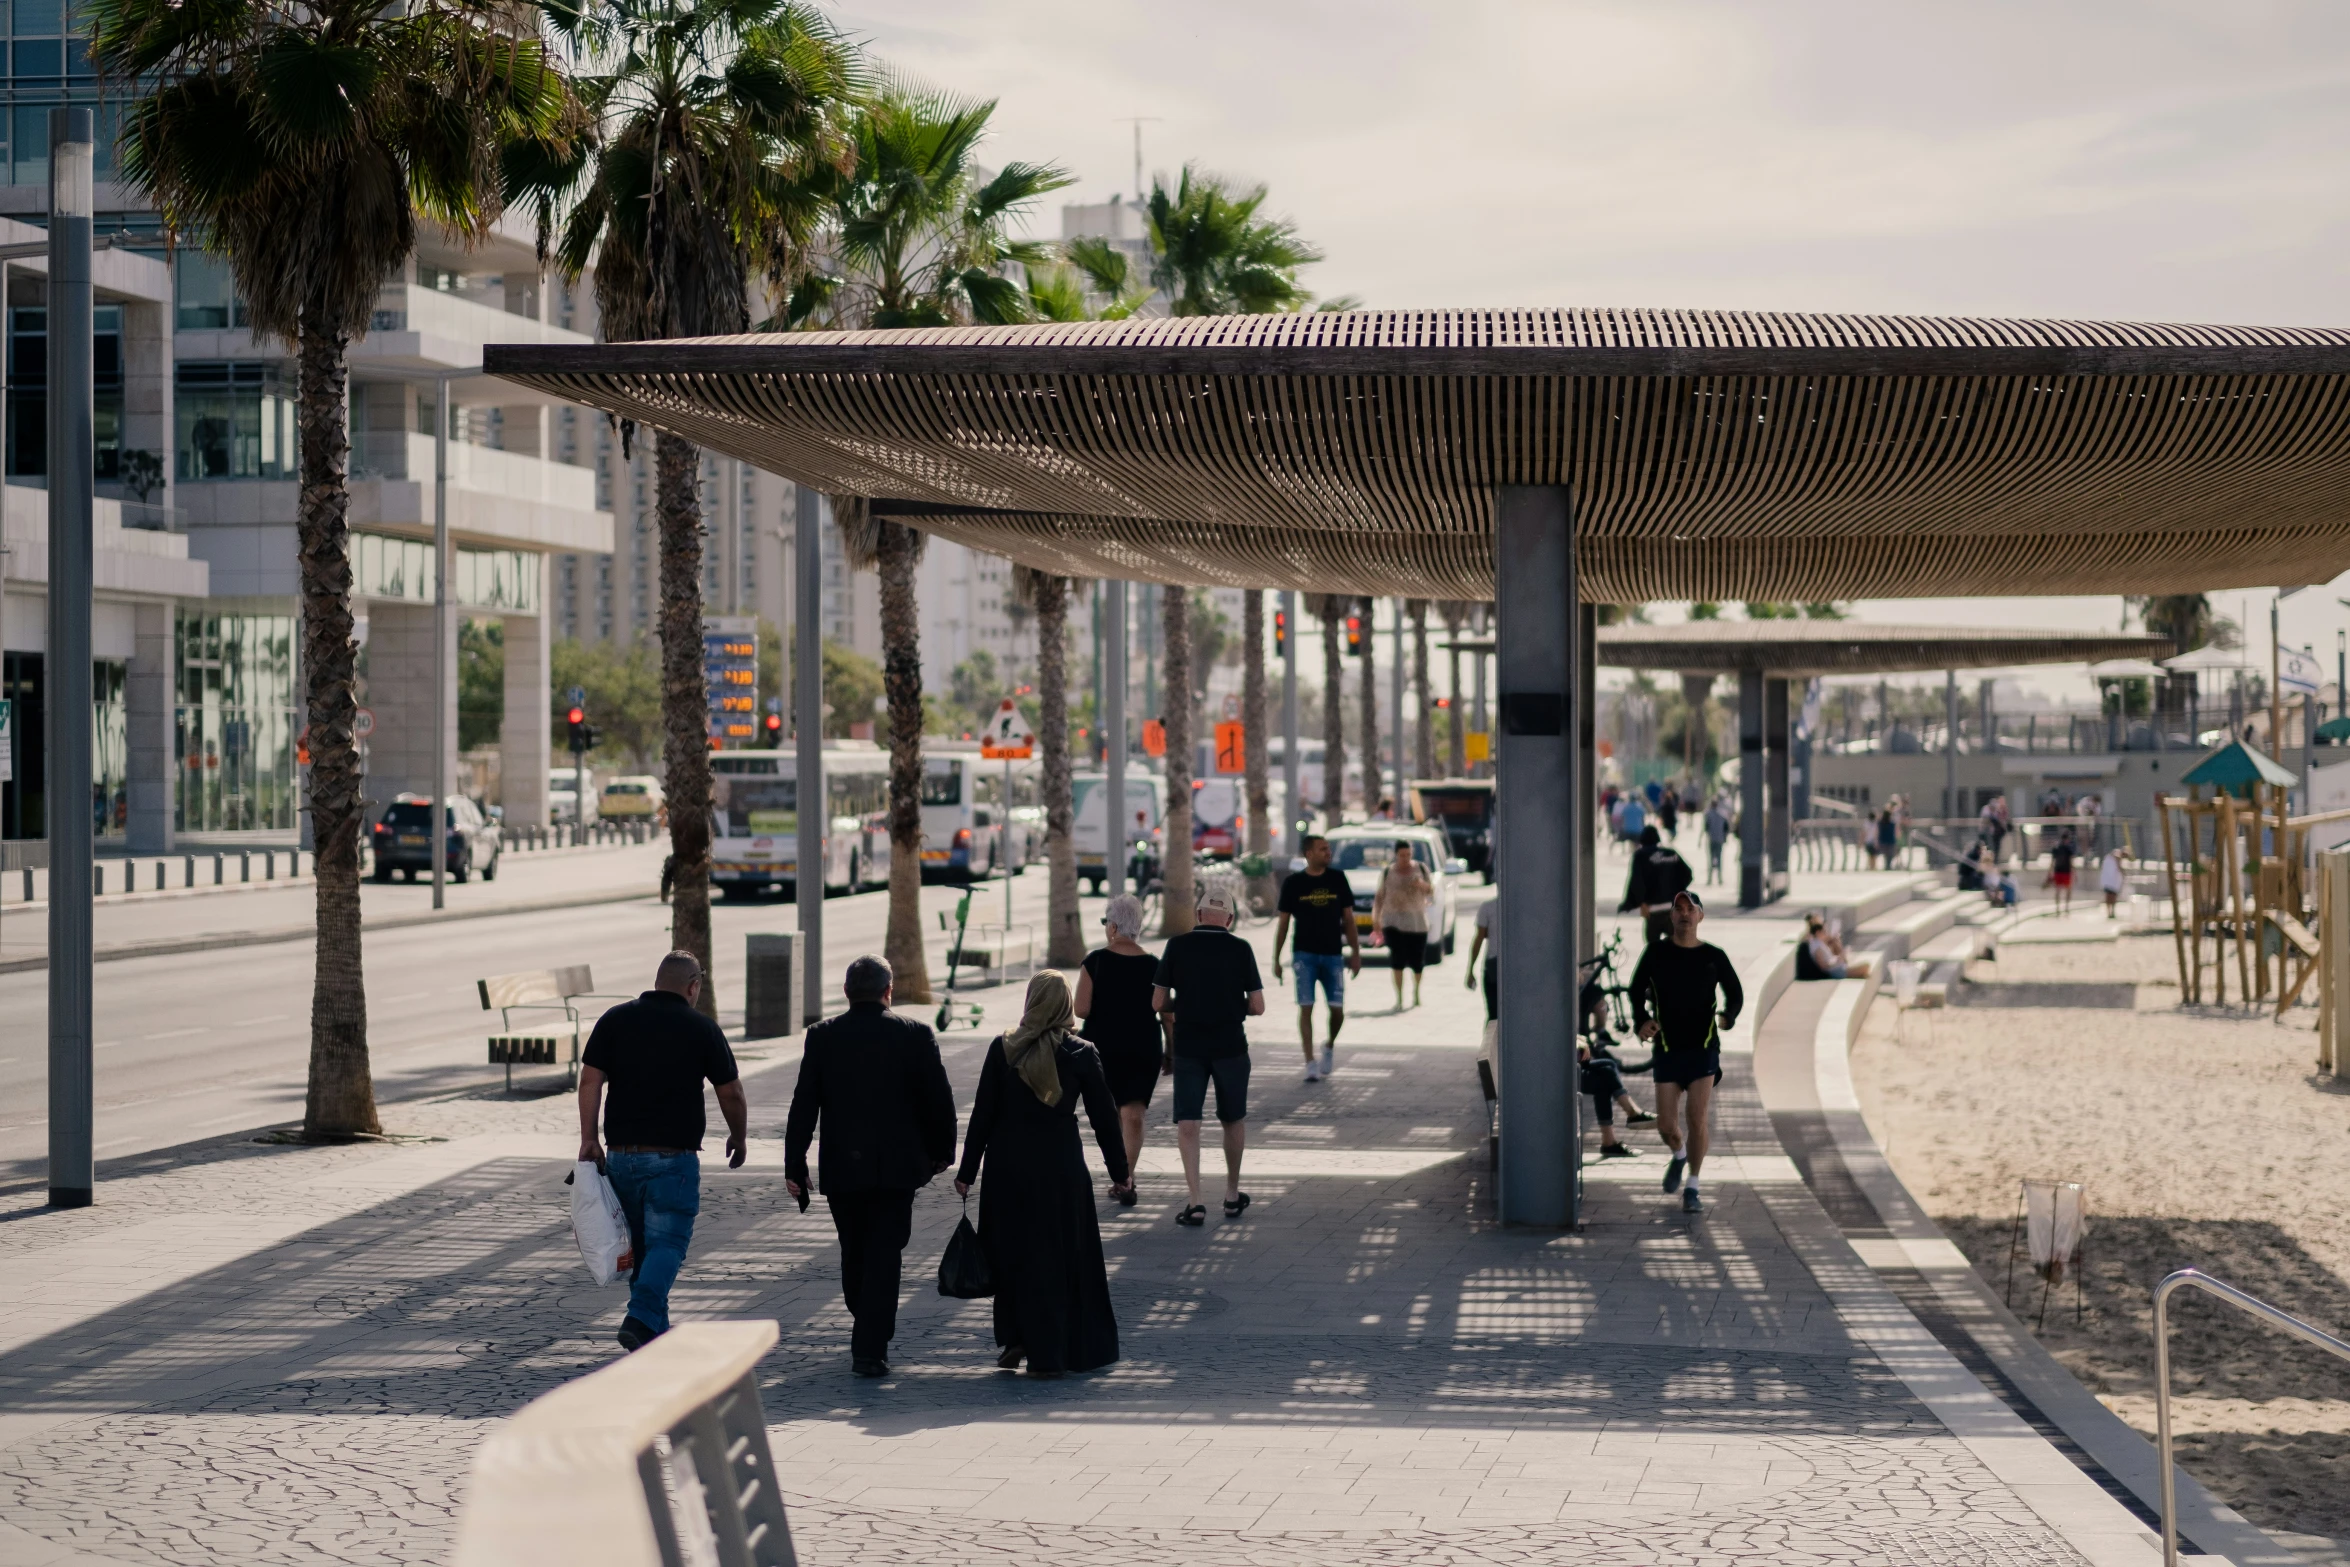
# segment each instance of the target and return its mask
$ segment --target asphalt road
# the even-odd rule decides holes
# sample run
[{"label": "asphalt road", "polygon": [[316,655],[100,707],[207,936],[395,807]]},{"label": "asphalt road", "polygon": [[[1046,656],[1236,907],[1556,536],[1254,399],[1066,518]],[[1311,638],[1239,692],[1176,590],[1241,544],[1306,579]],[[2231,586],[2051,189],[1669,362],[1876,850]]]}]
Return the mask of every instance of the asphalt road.
[{"label": "asphalt road", "polygon": [[[304,1097],[313,948],[306,940],[104,962],[95,969],[97,1153],[102,1160],[299,1119]],[[504,1071],[486,1064],[485,1036],[495,1017],[483,1014],[474,982],[482,976],[575,963],[591,964],[598,987],[631,994],[644,988],[669,941],[669,908],[649,896],[585,907],[487,916],[442,925],[370,931],[364,945],[373,1070],[387,1129],[397,1130],[400,1101],[496,1086]],[[0,975],[0,1179],[38,1176],[46,1158],[46,975],[34,971]],[[788,902],[714,904],[719,1007],[731,1030],[741,1021],[744,937],[751,932],[796,930],[796,912]],[[878,891],[826,901],[826,947],[835,973],[855,954],[881,948],[888,896]],[[936,915],[952,911],[960,890],[941,886],[924,889],[924,925],[932,953],[934,984],[943,982],[946,938]],[[1035,923],[1041,956],[1046,880],[1040,868],[1012,880],[1016,920]],[[181,904],[190,931],[216,928],[230,899],[192,898]],[[1004,882],[995,880],[976,890],[972,919],[1002,919]],[[517,1068],[517,1091],[560,1089],[561,1070]]]}]

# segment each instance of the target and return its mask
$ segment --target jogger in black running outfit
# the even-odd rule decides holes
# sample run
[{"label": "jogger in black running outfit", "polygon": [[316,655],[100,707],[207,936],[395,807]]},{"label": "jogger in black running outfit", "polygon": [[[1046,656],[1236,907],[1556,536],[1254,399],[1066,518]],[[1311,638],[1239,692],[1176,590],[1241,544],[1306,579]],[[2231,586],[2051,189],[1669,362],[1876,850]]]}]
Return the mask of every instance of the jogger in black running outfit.
[{"label": "jogger in black running outfit", "polygon": [[1672,936],[1646,946],[1629,984],[1637,1033],[1652,1044],[1659,1131],[1671,1155],[1662,1183],[1665,1193],[1682,1190],[1684,1211],[1702,1212],[1698,1179],[1708,1147],[1711,1094],[1721,1078],[1720,1036],[1735,1023],[1743,1005],[1742,987],[1727,954],[1696,936],[1704,912],[1698,895],[1685,888],[1672,899]]}]

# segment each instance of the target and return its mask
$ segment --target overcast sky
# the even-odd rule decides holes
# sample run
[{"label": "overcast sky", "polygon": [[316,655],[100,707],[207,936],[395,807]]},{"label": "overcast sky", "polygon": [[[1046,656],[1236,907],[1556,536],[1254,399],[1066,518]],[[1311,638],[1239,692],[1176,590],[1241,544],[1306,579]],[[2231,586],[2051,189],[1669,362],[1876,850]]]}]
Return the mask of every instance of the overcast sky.
[{"label": "overcast sky", "polygon": [[[1328,254],[1308,283],[1376,307],[1632,305],[2070,317],[2307,326],[2341,325],[2350,227],[2350,5],[2341,0],[2036,0],[1927,5],[1871,0],[1774,0],[1774,4],[1566,0],[1187,0],[1183,5],[1027,0],[859,0],[832,13],[886,60],[936,86],[1000,101],[990,158],[1059,162],[1078,178],[1066,199],[1096,201],[1134,189],[1131,116],[1142,116],[1146,175],[1189,162],[1271,188],[1271,204]],[[1867,618],[2114,626],[2118,600],[1864,604]],[[2331,644],[2346,615],[2332,590],[2287,603],[2287,641]],[[2250,614],[2265,653],[2265,595]],[[1058,236],[1057,202],[1033,230]]]}]

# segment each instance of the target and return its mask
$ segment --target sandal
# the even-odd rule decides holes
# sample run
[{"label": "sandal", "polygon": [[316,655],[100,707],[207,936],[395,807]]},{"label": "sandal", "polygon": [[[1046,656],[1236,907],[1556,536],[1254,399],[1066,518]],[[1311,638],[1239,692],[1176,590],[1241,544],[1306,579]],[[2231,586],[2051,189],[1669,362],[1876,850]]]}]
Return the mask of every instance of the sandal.
[{"label": "sandal", "polygon": [[1223,1205],[1224,1216],[1228,1219],[1236,1218],[1250,1205],[1251,1199],[1249,1194],[1242,1192],[1235,1197],[1226,1200]]},{"label": "sandal", "polygon": [[1204,1205],[1194,1204],[1184,1208],[1177,1214],[1175,1222],[1179,1225],[1194,1227],[1204,1226],[1206,1211]]},{"label": "sandal", "polygon": [[1011,1346],[1004,1349],[999,1355],[997,1362],[999,1368],[1009,1370],[1017,1370],[1027,1353],[1022,1346]]},{"label": "sandal", "polygon": [[1138,1201],[1138,1190],[1134,1185],[1130,1184],[1122,1190],[1114,1193],[1117,1201],[1121,1206],[1131,1207],[1136,1205]]}]

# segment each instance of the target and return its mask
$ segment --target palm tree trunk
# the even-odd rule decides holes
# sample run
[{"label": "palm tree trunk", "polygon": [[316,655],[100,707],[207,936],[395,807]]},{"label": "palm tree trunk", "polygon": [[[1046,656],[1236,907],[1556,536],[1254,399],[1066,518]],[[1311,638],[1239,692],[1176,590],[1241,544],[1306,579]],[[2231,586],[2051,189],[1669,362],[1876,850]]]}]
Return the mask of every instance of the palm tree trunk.
[{"label": "palm tree trunk", "polygon": [[1376,667],[1375,599],[1365,598],[1360,601],[1362,618],[1361,641],[1360,731],[1363,757],[1363,796],[1366,818],[1373,817],[1384,794],[1385,782],[1379,739]]},{"label": "palm tree trunk", "polygon": [[1323,828],[1338,826],[1343,820],[1344,782],[1346,755],[1343,710],[1343,665],[1341,649],[1341,623],[1346,600],[1334,595],[1320,596],[1318,613],[1322,622],[1324,662],[1324,682],[1322,706],[1325,749],[1323,768]]},{"label": "palm tree trunk", "polygon": [[[1248,818],[1246,853],[1260,860],[1270,854],[1271,834],[1267,740],[1267,690],[1264,644],[1264,590],[1252,589],[1244,593],[1244,679],[1242,701],[1246,810]],[[1253,879],[1248,892],[1253,906],[1261,913],[1269,912],[1276,887],[1269,864],[1263,874]]]},{"label": "palm tree trunk", "polygon": [[1411,598],[1407,605],[1412,625],[1416,716],[1414,725],[1416,777],[1430,777],[1434,771],[1433,749],[1430,721],[1434,708],[1430,679],[1427,617],[1428,600]]},{"label": "palm tree trunk", "polygon": [[303,604],[303,656],[309,756],[309,805],[313,822],[316,933],[310,1053],[303,1135],[305,1141],[340,1141],[381,1131],[373,1098],[362,955],[358,847],[365,806],[354,726],[357,710],[352,581],[348,528],[348,424],[346,339],[305,319],[299,335],[300,488],[298,542]]},{"label": "palm tree trunk", "polygon": [[1048,964],[1068,968],[1082,962],[1086,954],[1073,839],[1073,811],[1066,675],[1066,623],[1070,584],[1064,576],[1044,575],[1035,579],[1037,674],[1040,707],[1039,740],[1047,834],[1048,904]]},{"label": "palm tree trunk", "polygon": [[656,436],[656,512],[659,524],[661,677],[664,745],[664,780],[674,872],[672,911],[672,948],[692,953],[704,970],[700,1009],[714,1019],[717,1013],[710,912],[710,804],[712,795],[707,696],[704,667],[703,541],[705,528],[700,499],[700,454],[696,445],[663,431]]},{"label": "palm tree trunk", "polygon": [[1464,621],[1457,601],[1446,601],[1441,611],[1448,633],[1448,696],[1450,704],[1447,710],[1448,776],[1465,777],[1467,766],[1465,738],[1467,714],[1462,699],[1461,656],[1459,645]]},{"label": "palm tree trunk", "polygon": [[1193,928],[1195,909],[1192,843],[1193,701],[1190,640],[1188,626],[1188,588],[1173,583],[1161,589],[1165,683],[1163,708],[1166,744],[1165,771],[1168,805],[1165,819],[1162,879],[1164,887],[1161,936],[1175,936]]},{"label": "palm tree trunk", "polygon": [[915,577],[921,541],[912,529],[896,522],[876,520],[877,560],[891,759],[888,821],[891,841],[889,903],[883,955],[893,970],[895,997],[901,1003],[929,1003],[933,997],[927,969],[920,908],[922,835],[920,813],[922,765],[923,706]]}]

